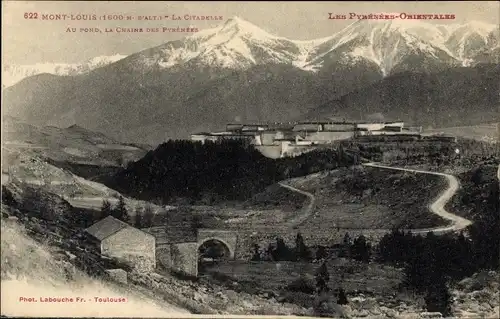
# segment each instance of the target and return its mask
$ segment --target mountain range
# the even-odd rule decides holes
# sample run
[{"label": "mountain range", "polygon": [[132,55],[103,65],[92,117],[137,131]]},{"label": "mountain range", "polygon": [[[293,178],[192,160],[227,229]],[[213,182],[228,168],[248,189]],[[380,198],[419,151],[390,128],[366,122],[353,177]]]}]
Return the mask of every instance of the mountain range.
[{"label": "mountain range", "polygon": [[402,119],[411,124],[423,125],[429,128],[434,128],[473,125],[498,121],[500,114],[500,64],[481,64],[474,67],[464,67],[452,68],[436,73],[429,74],[406,72],[396,74],[373,84],[345,95],[338,99],[332,100],[312,110],[303,117],[311,120],[328,118],[333,116],[366,120],[395,120]]},{"label": "mountain range", "polygon": [[[461,92],[461,104],[470,102],[492,114],[498,98],[495,78],[500,51],[498,30],[494,25],[472,22],[462,25],[434,25],[419,21],[383,21],[361,20],[355,22],[332,36],[309,41],[298,41],[275,36],[240,18],[234,17],[217,28],[204,30],[183,39],[173,41],[133,54],[101,67],[72,76],[62,77],[45,73],[30,77],[3,91],[6,113],[40,125],[68,126],[75,124],[104,133],[120,140],[156,143],[172,138],[185,138],[195,131],[221,129],[226,122],[239,121],[279,121],[315,117],[347,108],[352,108],[348,114],[358,114],[381,92],[391,92],[383,95],[391,100],[380,99],[369,111],[377,111],[380,105],[386,115],[401,117],[412,122],[433,125],[467,125],[456,116],[440,115],[429,123],[427,117],[420,118],[418,109],[412,117],[408,115],[409,104],[414,108],[422,104],[410,103],[404,106],[406,90],[413,90],[412,96],[430,110],[426,114],[443,110],[455,114],[453,105],[440,97],[440,88],[447,89],[447,96],[453,97],[456,90]],[[415,86],[415,78],[425,85],[421,90]],[[489,91],[474,88],[486,82]],[[479,114],[475,119],[488,118]]]},{"label": "mountain range", "polygon": [[13,85],[25,78],[39,74],[45,73],[64,76],[68,76],[88,73],[89,72],[95,69],[117,61],[126,57],[126,55],[117,54],[110,56],[98,56],[81,63],[40,63],[28,65],[13,65],[7,64],[3,65],[2,70],[3,74],[2,79],[2,87],[8,87]]}]

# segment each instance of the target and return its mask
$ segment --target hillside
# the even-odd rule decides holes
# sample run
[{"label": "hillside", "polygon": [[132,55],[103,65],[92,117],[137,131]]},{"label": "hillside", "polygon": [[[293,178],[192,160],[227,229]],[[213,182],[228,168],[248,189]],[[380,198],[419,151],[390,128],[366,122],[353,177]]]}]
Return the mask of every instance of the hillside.
[{"label": "hillside", "polygon": [[180,198],[184,198],[194,202],[200,201],[213,203],[236,200],[245,200],[260,192],[265,188],[279,181],[292,177],[301,176],[325,169],[333,169],[339,166],[344,166],[352,162],[352,158],[346,155],[341,160],[335,150],[316,151],[292,158],[286,158],[275,160],[264,157],[261,153],[251,147],[246,147],[239,142],[229,141],[218,143],[196,143],[188,141],[170,141],[159,146],[140,160],[129,164],[127,168],[110,177],[103,178],[102,182],[108,186],[130,196],[145,200],[159,200],[164,204],[172,202]]},{"label": "hillside", "polygon": [[73,125],[66,128],[60,128],[52,126],[44,126],[42,127],[29,124],[16,118],[5,116],[2,120],[2,131],[3,165],[20,154],[27,152],[57,162],[65,162],[101,166],[120,166],[131,160],[135,160],[143,156],[147,151],[145,146],[139,145],[121,143],[100,133],[94,132],[77,125]]},{"label": "hillside", "polygon": [[388,119],[399,119],[414,124],[419,124],[425,127],[443,127],[473,125],[496,121],[498,115],[500,87],[500,65],[487,64],[469,68],[453,68],[442,72],[429,74],[421,73],[402,73],[387,77],[381,81],[363,89],[347,94],[339,99],[333,100],[319,107],[303,117],[310,119],[343,115],[358,119],[367,119],[374,115]]},{"label": "hillside", "polygon": [[410,229],[429,228],[448,224],[448,221],[430,212],[428,206],[441,191],[446,188],[446,181],[436,176],[421,174],[412,174],[404,172],[397,172],[374,168],[356,167],[350,169],[343,169],[290,180],[291,185],[305,191],[311,192],[316,197],[316,208],[311,218],[305,221],[302,227],[319,229],[328,225],[333,229],[337,228],[346,229],[388,229],[395,228]]},{"label": "hillside", "polygon": [[166,69],[136,70],[133,62],[126,58],[118,62],[85,75],[74,77],[58,77],[51,75],[41,75],[29,78],[14,86],[4,90],[6,113],[41,126],[50,125],[65,127],[76,124],[120,140],[156,144],[169,139],[186,138],[193,132],[200,131],[221,130],[227,122],[240,121],[282,121],[298,117],[308,110],[329,100],[365,86],[382,78],[378,72],[368,71],[364,68],[353,68],[338,69],[333,73],[317,76],[289,65],[255,66],[245,70],[232,70],[216,68],[192,68],[188,65]]},{"label": "hillside", "polygon": [[[193,312],[207,314],[265,314],[302,315],[310,313],[308,309],[291,304],[283,303],[211,284],[183,280],[172,276],[160,268],[156,273],[133,270],[129,267],[112,259],[101,256],[88,247],[88,243],[82,239],[81,228],[74,220],[81,212],[73,208],[62,198],[45,190],[21,184],[10,183],[2,187],[2,315],[17,316],[61,316],[71,314],[94,316],[121,317],[125,309],[127,315],[169,317]],[[80,297],[86,299],[85,307],[69,303],[44,303],[39,307],[19,307],[19,296],[12,292],[20,290],[32,291],[34,297]],[[93,307],[95,296],[104,297],[119,297],[126,298],[126,303],[117,308],[117,303],[99,304],[99,308]],[[110,278],[105,270],[118,268],[127,271],[128,282],[116,282]]]},{"label": "hillside", "polygon": [[[184,314],[189,312],[172,305],[163,300],[154,300],[151,296],[130,287],[116,284],[100,277],[94,272],[95,277],[91,277],[80,269],[75,267],[75,258],[81,258],[79,251],[72,251],[73,246],[68,241],[60,248],[48,239],[52,236],[57,237],[61,235],[61,230],[67,230],[60,224],[56,227],[31,216],[29,223],[27,216],[21,216],[18,209],[5,205],[2,200],[1,247],[2,266],[1,277],[1,302],[2,316],[52,317],[63,316],[121,316],[125,310],[128,315],[141,316],[145,313],[158,316],[167,316],[173,313]],[[61,297],[84,298],[85,303],[69,302],[65,303],[41,302],[37,299],[43,297]],[[126,298],[127,302],[117,307],[115,303],[96,303],[93,298],[97,296],[101,297]],[[20,292],[27,293],[26,297],[34,297],[37,301],[36,306],[28,303],[24,304],[19,302]],[[24,223],[28,224],[27,228]]]}]

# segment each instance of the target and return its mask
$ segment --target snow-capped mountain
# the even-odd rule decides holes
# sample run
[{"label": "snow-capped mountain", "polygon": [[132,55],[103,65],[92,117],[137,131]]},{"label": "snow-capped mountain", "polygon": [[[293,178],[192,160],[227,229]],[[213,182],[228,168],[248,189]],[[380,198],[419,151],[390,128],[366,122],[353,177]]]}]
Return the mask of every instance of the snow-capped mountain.
[{"label": "snow-capped mountain", "polygon": [[451,31],[445,43],[448,48],[454,53],[456,57],[462,61],[464,66],[466,66],[475,60],[479,54],[493,50],[499,47],[500,43],[499,29],[497,26],[475,21],[473,21],[463,25],[453,25],[450,27]]},{"label": "snow-capped mountain", "polygon": [[415,20],[358,20],[331,37],[331,39],[318,46],[310,57],[308,66],[312,69],[319,69],[325,64],[340,61],[353,64],[362,62],[376,64],[384,75],[401,70],[436,70],[436,67],[467,66],[474,62],[475,55],[498,44],[498,29],[493,25],[476,22],[472,22],[462,25],[437,25]]},{"label": "snow-capped mountain", "polygon": [[[471,66],[478,62],[497,62],[500,54],[500,37],[498,27],[492,24],[474,21],[465,24],[437,25],[418,20],[358,20],[332,36],[308,41],[299,41],[273,35],[239,17],[234,17],[215,28],[202,30],[193,35],[133,54],[125,61],[133,70],[166,69],[181,66],[189,68],[198,67],[221,68],[242,70],[256,65],[279,64],[288,64],[307,71],[329,71],[352,66],[375,69],[385,76],[400,71],[424,71],[444,69],[451,66]],[[29,65],[4,65],[3,87],[11,86],[26,77],[42,73],[61,75],[70,75],[81,74],[125,58],[123,55],[97,57],[80,64],[53,63]]]},{"label": "snow-capped mountain", "polygon": [[340,65],[351,65],[362,64],[378,68],[384,75],[403,70],[434,70],[453,66],[474,64],[474,58],[476,54],[490,50],[499,44],[498,30],[493,25],[477,22],[472,22],[462,25],[437,25],[415,20],[358,20],[332,36],[308,41],[301,41],[275,36],[238,17],[233,17],[217,28],[203,30],[193,35],[180,40],[172,41],[134,55],[132,64],[138,69],[151,68],[166,69],[181,65],[218,67],[219,68],[244,69],[255,65],[276,64],[288,64],[309,71],[336,68]]},{"label": "snow-capped mountain", "polygon": [[63,63],[40,63],[29,65],[4,65],[2,72],[2,86],[7,87],[11,86],[27,77],[39,74],[46,73],[57,75],[74,75],[87,73],[95,69],[120,60],[127,56],[118,54],[117,55],[107,56],[101,56],[95,57],[82,63],[71,64]]},{"label": "snow-capped mountain", "polygon": [[255,65],[272,64],[287,64],[296,66],[300,68],[304,67],[310,51],[317,45],[329,39],[330,37],[308,41],[298,41],[272,35],[249,22],[237,17],[233,17],[220,26],[215,28],[202,30],[181,40],[172,41],[138,54],[135,58],[136,65],[141,67],[148,66],[156,66],[160,68],[168,68],[188,63],[192,65],[206,65],[214,67],[240,69],[244,69]]}]

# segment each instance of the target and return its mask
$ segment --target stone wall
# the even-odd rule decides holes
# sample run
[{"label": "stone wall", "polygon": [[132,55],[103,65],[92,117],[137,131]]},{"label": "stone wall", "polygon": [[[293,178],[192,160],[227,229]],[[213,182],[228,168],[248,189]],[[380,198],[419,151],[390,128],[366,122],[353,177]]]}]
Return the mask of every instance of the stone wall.
[{"label": "stone wall", "polygon": [[198,242],[192,243],[179,243],[170,245],[171,257],[171,269],[176,272],[186,275],[193,276],[197,276],[198,272]]},{"label": "stone wall", "polygon": [[137,229],[130,227],[126,227],[101,242],[101,254],[124,261],[135,267],[153,269],[156,267],[156,258],[155,254],[156,246],[155,237]]}]

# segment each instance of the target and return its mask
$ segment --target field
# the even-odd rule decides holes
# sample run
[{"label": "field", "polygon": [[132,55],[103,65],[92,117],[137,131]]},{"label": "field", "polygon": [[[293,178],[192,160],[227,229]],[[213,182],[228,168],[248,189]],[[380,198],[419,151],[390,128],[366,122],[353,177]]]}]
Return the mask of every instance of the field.
[{"label": "field", "polygon": [[[351,169],[343,169],[313,174],[289,180],[287,184],[314,195],[316,203],[311,216],[299,227],[322,231],[336,229],[390,229],[395,227],[408,228],[423,228],[444,225],[448,222],[431,213],[427,207],[447,185],[445,180],[435,176],[393,171],[375,168],[358,167]],[[200,208],[208,220],[211,215],[218,225],[248,226],[280,226],[302,213],[303,207],[309,202],[306,196],[275,184],[241,205],[232,205],[207,208]]]},{"label": "field", "polygon": [[307,198],[306,196],[289,190],[283,187],[278,184],[275,184],[270,186],[263,191],[244,203],[244,206],[254,208],[271,209],[279,207],[282,210],[286,212],[291,212],[295,211],[299,209],[304,205]]}]

